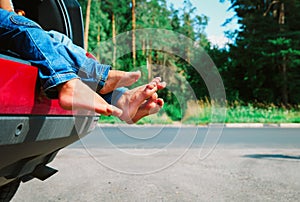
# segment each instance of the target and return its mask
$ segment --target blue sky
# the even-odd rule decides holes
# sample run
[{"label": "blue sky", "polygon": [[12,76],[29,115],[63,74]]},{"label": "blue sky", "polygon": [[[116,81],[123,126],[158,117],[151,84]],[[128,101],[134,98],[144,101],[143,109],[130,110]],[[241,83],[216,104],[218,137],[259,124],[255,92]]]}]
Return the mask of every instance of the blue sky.
[{"label": "blue sky", "polygon": [[[223,3],[220,3],[219,0],[190,0],[194,7],[196,7],[196,13],[200,15],[203,14],[209,17],[209,20],[208,25],[206,29],[206,33],[208,38],[212,43],[220,46],[221,47],[225,46],[223,45],[229,40],[224,36],[224,31],[235,29],[238,27],[235,21],[231,23],[225,27],[222,26],[226,19],[230,18],[235,14],[231,11],[226,10],[230,7],[230,3],[227,1]],[[185,0],[167,0],[170,6],[171,2],[177,9],[183,6],[183,1]]]}]

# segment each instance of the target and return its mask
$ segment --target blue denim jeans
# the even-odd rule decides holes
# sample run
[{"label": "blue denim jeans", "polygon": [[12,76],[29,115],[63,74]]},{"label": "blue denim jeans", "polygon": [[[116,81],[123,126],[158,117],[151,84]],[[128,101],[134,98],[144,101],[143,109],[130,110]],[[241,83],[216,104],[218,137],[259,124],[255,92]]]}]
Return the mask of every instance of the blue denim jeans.
[{"label": "blue denim jeans", "polygon": [[[73,44],[71,40],[66,36],[55,31],[45,31],[36,23],[29,19],[11,12],[1,9],[0,10],[0,44],[1,48],[10,50],[20,55],[24,59],[30,62],[39,69],[39,77],[43,88],[48,97],[53,98],[57,98],[57,90],[56,86],[72,79],[78,78],[95,90],[100,90],[104,85],[111,67],[108,65],[99,64],[96,60],[86,57],[86,51],[80,47]],[[112,93],[103,96],[109,103],[117,101],[110,100],[114,97],[117,99],[126,91],[125,87],[120,89],[117,89],[115,94],[119,96],[113,96]]]}]

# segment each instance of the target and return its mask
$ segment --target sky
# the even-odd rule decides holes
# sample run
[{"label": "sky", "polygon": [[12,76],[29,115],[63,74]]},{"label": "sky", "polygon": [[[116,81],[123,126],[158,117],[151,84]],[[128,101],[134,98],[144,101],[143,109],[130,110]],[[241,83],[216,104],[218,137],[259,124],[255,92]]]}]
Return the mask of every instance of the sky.
[{"label": "sky", "polygon": [[[220,47],[224,47],[224,44],[230,40],[224,36],[224,31],[236,29],[238,28],[238,26],[235,21],[226,26],[222,26],[226,19],[230,18],[235,15],[233,11],[227,11],[231,4],[227,1],[223,2],[225,3],[220,3],[219,0],[190,0],[193,6],[196,7],[196,14],[201,15],[203,14],[209,17],[208,25],[206,29],[206,33],[208,38],[211,42],[212,44],[217,45]],[[172,3],[176,9],[183,7],[183,1],[185,0],[167,0],[169,6]]]}]

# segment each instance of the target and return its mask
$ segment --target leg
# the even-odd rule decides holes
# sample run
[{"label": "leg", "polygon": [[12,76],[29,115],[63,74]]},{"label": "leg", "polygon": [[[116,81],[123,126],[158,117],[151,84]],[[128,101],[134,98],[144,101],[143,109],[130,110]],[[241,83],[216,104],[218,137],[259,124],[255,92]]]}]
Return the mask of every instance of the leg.
[{"label": "leg", "polygon": [[[56,50],[53,46],[49,35],[35,23],[21,16],[0,9],[0,42],[4,49],[5,48],[11,50],[19,54],[23,58],[30,61],[31,63],[39,68],[39,76],[42,85],[45,90],[46,94],[54,97],[58,94],[59,101],[62,107],[66,109],[83,109],[95,111],[101,114],[120,116],[122,112],[118,109],[112,107],[101,98],[101,97],[80,81],[78,75],[74,72],[72,67]],[[91,100],[85,98],[91,98]]]},{"label": "leg", "polygon": [[104,65],[93,59],[86,56],[86,51],[82,48],[76,45],[65,35],[61,33],[54,31],[49,31],[48,33],[51,38],[53,45],[59,54],[63,56],[71,65],[74,69],[74,71],[80,75],[81,80],[87,84],[93,89],[99,89],[98,93],[102,94],[106,94],[114,90],[119,87],[129,86],[136,82],[140,78],[141,74],[140,72],[128,72],[113,70],[109,70],[112,68],[108,65]]},{"label": "leg", "polygon": [[132,119],[132,123],[135,123],[144,117],[149,115],[154,114],[160,111],[160,110],[163,106],[164,102],[163,99],[159,98],[157,98],[157,93],[155,97],[153,97],[153,96],[146,101],[140,106],[135,115]]},{"label": "leg", "polygon": [[12,4],[11,0],[0,0],[0,8],[1,8],[8,11],[14,11],[14,8]]},{"label": "leg", "polygon": [[108,104],[104,99],[92,90],[78,79],[74,79],[58,86],[59,94],[59,102],[62,108],[70,110],[75,109],[83,109],[97,112],[98,113],[104,115],[113,115],[118,117],[122,115],[122,110],[119,109],[113,106]]},{"label": "leg", "polygon": [[141,76],[141,72],[140,71],[134,72],[128,72],[113,70],[111,70],[108,75],[108,77],[103,87],[99,92],[101,94],[106,94],[120,87],[129,86],[136,82]]},{"label": "leg", "polygon": [[9,50],[13,51],[17,53],[24,59],[30,62],[39,69],[39,77],[42,85],[47,95],[50,94],[51,96],[56,93],[57,95],[57,86],[71,79],[78,78],[76,74],[73,70],[71,65],[56,51],[52,44],[49,35],[45,31],[41,29],[39,25],[32,21],[22,16],[20,16],[12,12],[8,12],[4,10],[0,9],[0,42],[2,47]]},{"label": "leg", "polygon": [[[118,100],[115,106],[123,110],[123,113],[119,118],[124,121],[128,123],[133,123],[140,119],[141,118],[147,115],[147,112],[149,115],[149,110],[147,111],[146,109],[151,109],[153,106],[153,100],[157,100],[157,98],[153,99],[155,98],[152,96],[156,96],[156,92],[161,89],[165,88],[166,85],[163,81],[162,84],[160,78],[155,78],[148,84],[126,91]],[[163,103],[162,100],[158,101],[158,102],[162,107]],[[147,100],[150,99],[151,101],[145,103],[145,100]],[[141,111],[138,114],[138,110],[143,110]]]}]

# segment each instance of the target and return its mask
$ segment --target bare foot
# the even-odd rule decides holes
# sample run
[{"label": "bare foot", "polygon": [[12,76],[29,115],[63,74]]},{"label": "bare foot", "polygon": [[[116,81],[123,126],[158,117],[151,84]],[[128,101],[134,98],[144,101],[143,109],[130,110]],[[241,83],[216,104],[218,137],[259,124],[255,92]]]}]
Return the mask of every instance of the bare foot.
[{"label": "bare foot", "polygon": [[144,117],[159,112],[162,107],[164,103],[163,99],[159,98],[154,99],[152,98],[151,98],[145,102],[145,103],[141,105],[134,117],[132,119],[132,123],[135,123]]},{"label": "bare foot", "polygon": [[134,72],[127,72],[115,70],[110,70],[108,76],[108,77],[103,88],[100,90],[100,94],[106,94],[111,92],[117,88],[120,87],[129,86],[136,82],[141,76],[141,72],[140,71]]},{"label": "bare foot", "polygon": [[[144,104],[145,104],[145,100],[149,99],[149,98],[153,99],[153,96],[157,96],[156,91],[165,88],[166,84],[160,81],[162,80],[158,77],[154,79],[150,83],[133,89],[125,92],[118,101],[116,105],[119,108],[123,110],[123,113],[119,118],[124,121],[128,123],[133,123],[133,119],[137,113],[139,108]],[[141,114],[137,116],[136,120],[138,120],[138,117],[144,114],[145,113],[141,113]]]},{"label": "bare foot", "polygon": [[92,90],[85,84],[78,79],[73,79],[61,85],[58,87],[59,95],[59,102],[62,108],[67,109],[65,110],[83,109],[91,111],[95,111],[97,113],[104,115],[113,115],[118,117],[122,115],[122,110],[119,109],[113,106],[108,104],[104,99],[95,92]]}]

